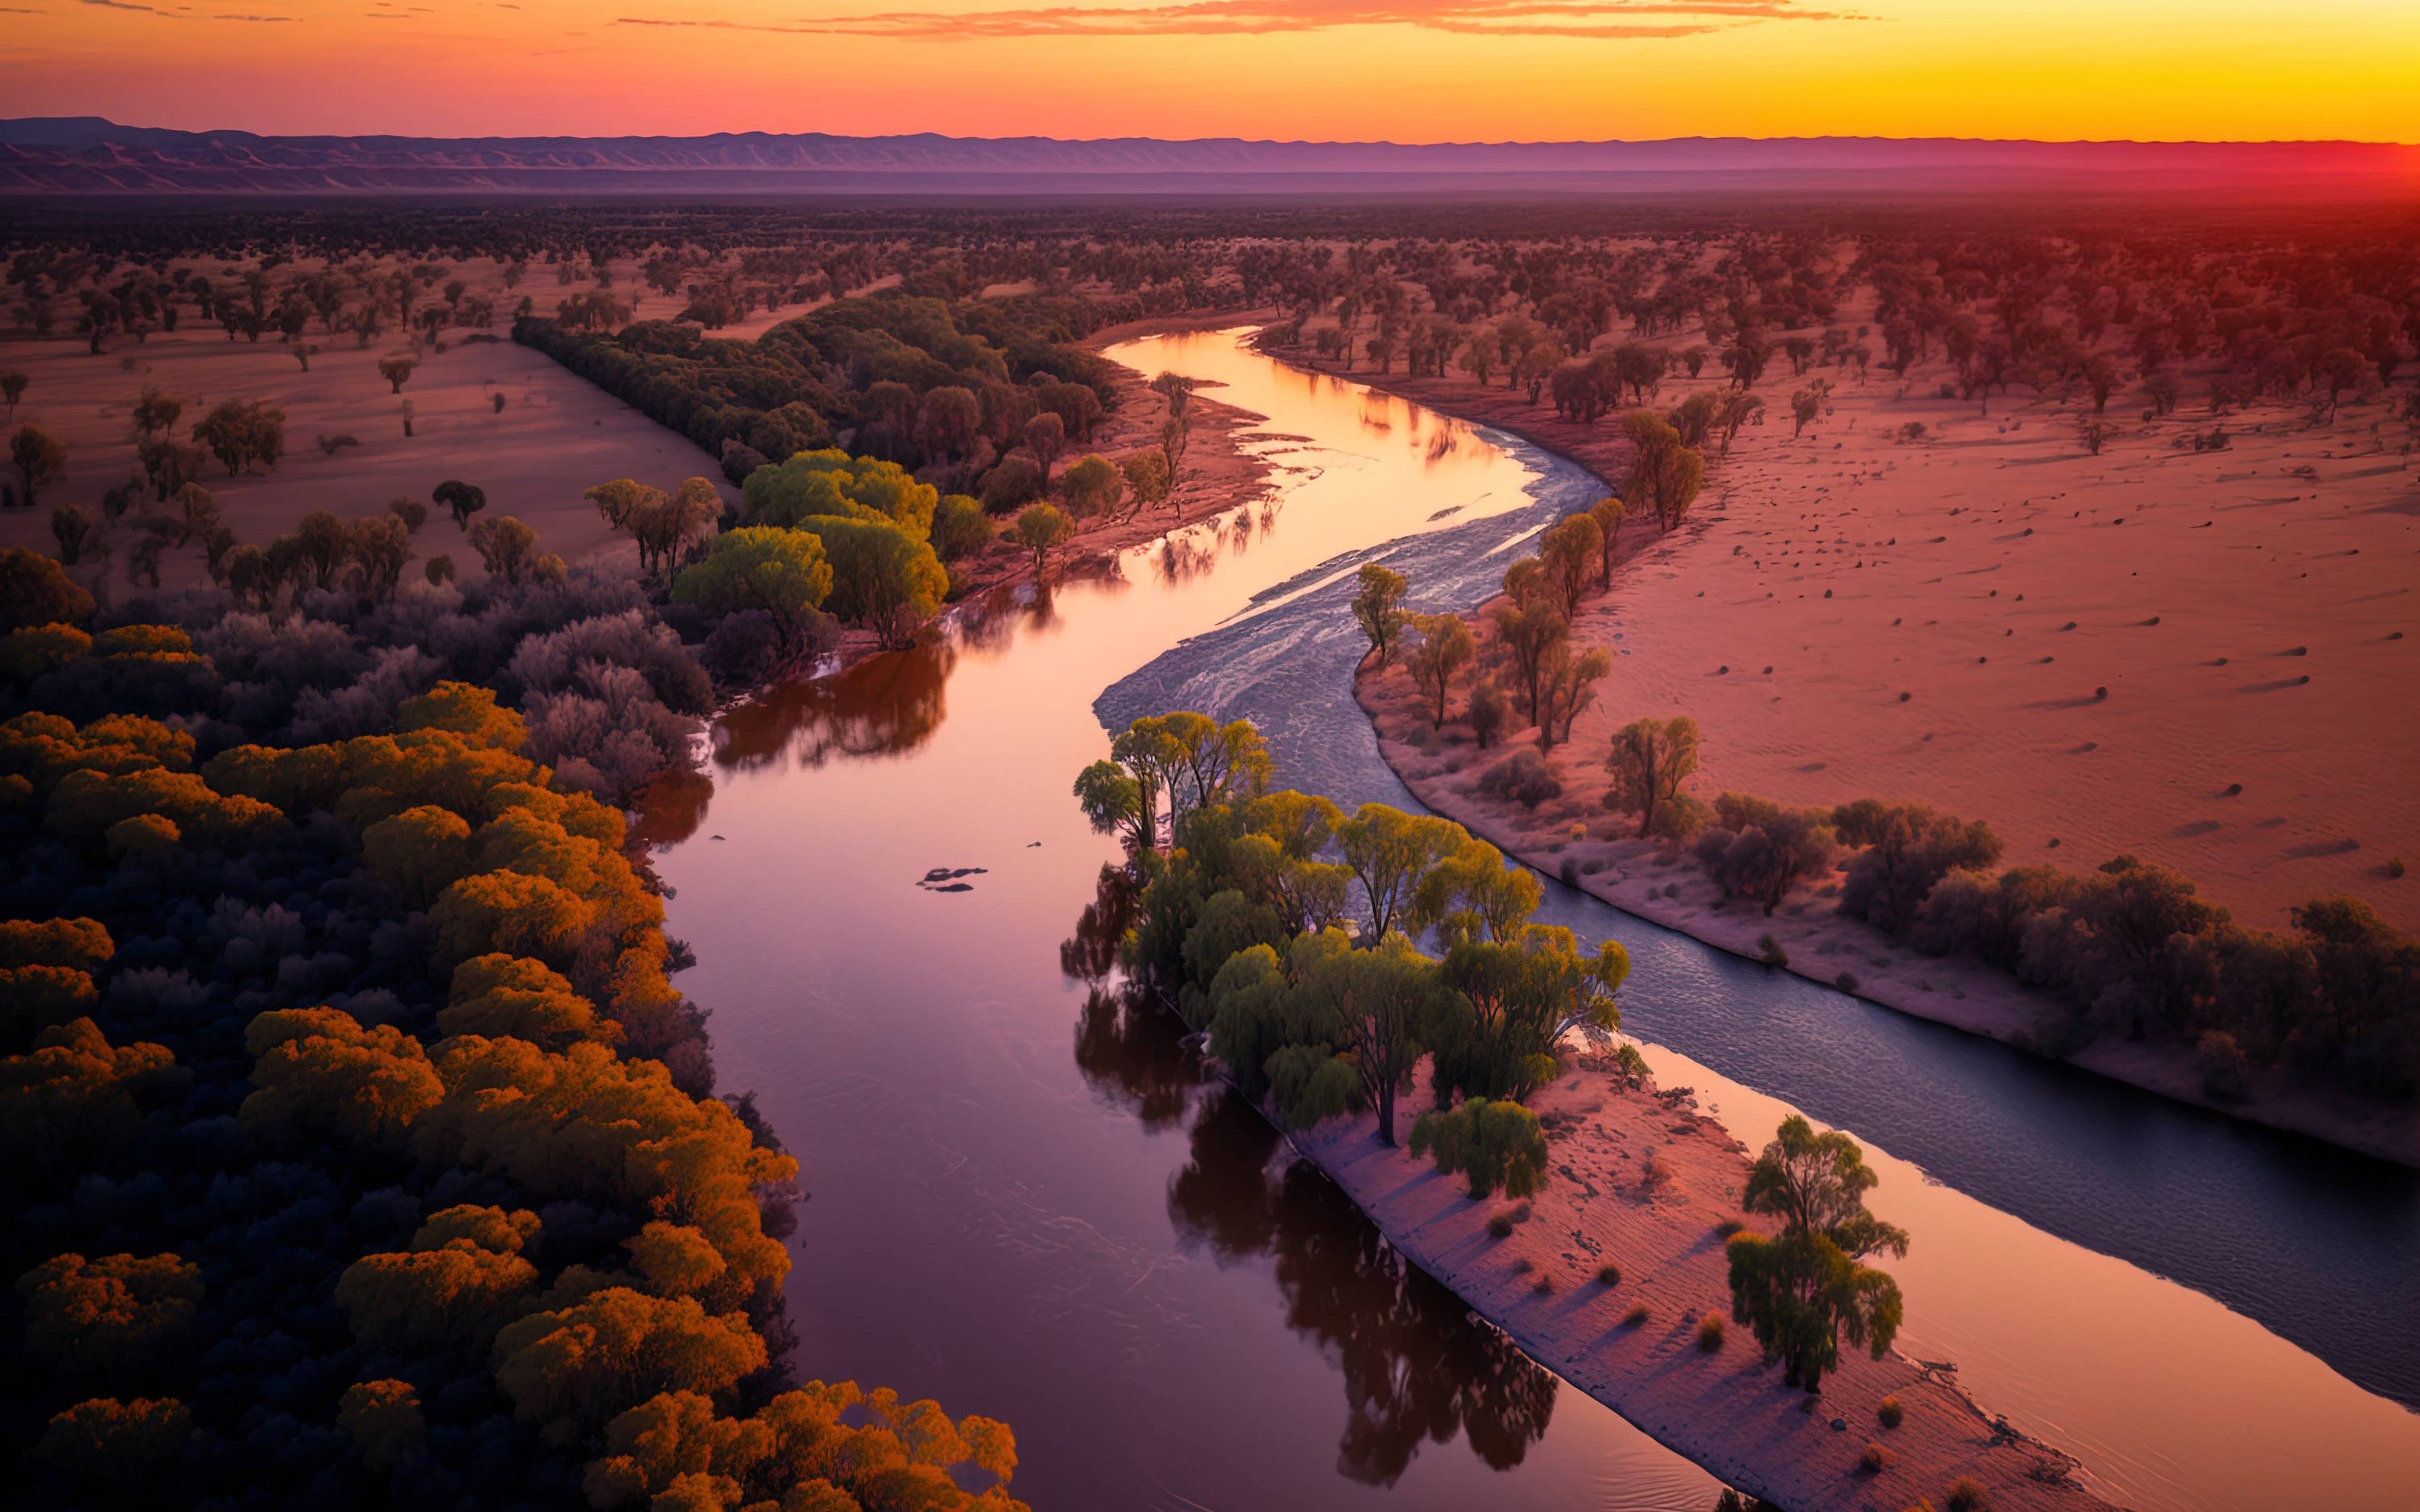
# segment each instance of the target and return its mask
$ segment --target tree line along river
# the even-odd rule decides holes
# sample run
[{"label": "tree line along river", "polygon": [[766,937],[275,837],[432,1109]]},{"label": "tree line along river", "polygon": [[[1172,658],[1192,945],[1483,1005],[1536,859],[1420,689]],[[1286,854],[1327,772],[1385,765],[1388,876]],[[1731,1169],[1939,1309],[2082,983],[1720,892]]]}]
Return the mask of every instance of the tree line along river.
[{"label": "tree line along river", "polygon": [[[1064,970],[1089,949],[1077,925],[1115,843],[1088,830],[1067,783],[1129,717],[1183,706],[1259,723],[1284,786],[1418,808],[1383,763],[1349,684],[1362,643],[1346,609],[1355,568],[1374,557],[1409,577],[1419,610],[1478,603],[1538,530],[1595,497],[1595,481],[1562,460],[1350,382],[1285,369],[1226,332],[1142,338],[1109,354],[1149,375],[1168,368],[1219,384],[1220,400],[1268,417],[1252,444],[1277,470],[1270,496],[1055,586],[980,606],[941,644],[781,688],[718,721],[709,773],[650,816],[673,930],[699,953],[682,986],[712,1011],[718,1060],[799,1156],[808,1191],[790,1288],[802,1372],[860,1378],[1010,1420],[1020,1438],[1019,1494],[1045,1507],[1451,1506],[1706,1509],[1716,1483],[1530,1360],[1394,1253],[1342,1196],[1202,1068],[1175,1024]],[[2082,1458],[2102,1495],[2146,1509],[2395,1506],[2420,1450],[2420,1174],[2182,1107],[1734,959],[1549,883],[1545,918],[1633,952],[1622,1011],[1665,1086],[1687,1085],[1743,1138],[1758,1144],[1790,1107],[1859,1136],[1883,1177],[1873,1208],[1912,1232],[1901,1353],[1952,1363],[1983,1406]],[[962,891],[920,885],[929,871],[965,869]]]}]

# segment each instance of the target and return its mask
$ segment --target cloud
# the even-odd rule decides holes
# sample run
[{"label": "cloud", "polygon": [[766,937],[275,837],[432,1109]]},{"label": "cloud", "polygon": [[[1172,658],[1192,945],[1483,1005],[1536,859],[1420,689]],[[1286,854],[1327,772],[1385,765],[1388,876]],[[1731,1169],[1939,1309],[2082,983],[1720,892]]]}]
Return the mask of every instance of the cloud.
[{"label": "cloud", "polygon": [[1392,5],[1357,0],[1190,0],[1187,3],[1125,8],[1077,5],[961,13],[908,10],[804,18],[789,25],[622,17],[615,24],[941,41],[1008,38],[1146,37],[1318,32],[1346,26],[1397,25],[1462,35],[1557,37],[1590,39],[1632,39],[1688,37],[1757,23],[1865,19],[1855,13],[1807,8],[1797,0],[1407,0]]},{"label": "cloud", "polygon": [[[173,20],[206,20],[252,23],[290,23],[300,19],[288,16],[236,13],[216,13],[206,17],[181,13],[193,10],[191,6],[180,6],[174,11],[128,0],[79,0],[82,5],[143,13]],[[0,7],[0,12],[22,14],[42,13]]]}]

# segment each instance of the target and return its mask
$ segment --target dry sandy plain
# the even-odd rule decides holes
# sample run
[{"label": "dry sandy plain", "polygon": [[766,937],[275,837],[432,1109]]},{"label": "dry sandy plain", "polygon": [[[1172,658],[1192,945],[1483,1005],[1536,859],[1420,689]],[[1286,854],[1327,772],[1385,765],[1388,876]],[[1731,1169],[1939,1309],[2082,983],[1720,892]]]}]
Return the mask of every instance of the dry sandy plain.
[{"label": "dry sandy plain", "polygon": [[[1634,518],[1613,591],[1586,604],[1575,638],[1614,649],[1616,668],[1559,758],[1575,788],[1603,789],[1593,772],[1613,730],[1639,717],[1691,714],[1705,733],[1699,794],[1733,789],[1807,805],[1869,796],[1914,799],[1991,823],[2007,843],[2006,863],[2087,869],[2123,851],[2179,869],[2243,923],[2283,928],[2291,906],[2331,891],[2361,894],[2402,928],[2420,928],[2420,878],[2392,879],[2390,861],[2420,862],[2420,478],[2403,424],[2377,399],[2316,426],[2301,406],[2212,418],[2192,393],[2178,415],[2149,420],[2132,393],[2111,400],[2104,450],[2090,456],[2078,438],[2080,403],[1995,395],[1990,405],[1900,393],[1886,376],[1840,382],[1829,411],[1792,438],[1784,374],[1762,387],[1774,412],[1715,457],[1693,517],[1669,537]],[[1560,448],[1619,483],[1610,436],[1575,446],[1547,409],[1537,423],[1464,380],[1384,385]],[[2222,426],[2226,448],[2195,452],[2190,439]]]},{"label": "dry sandy plain", "polygon": [[[538,354],[510,343],[451,343],[445,351],[426,356],[397,394],[376,369],[389,348],[322,341],[307,373],[275,339],[230,343],[212,326],[199,326],[92,355],[77,341],[0,343],[0,365],[25,372],[30,380],[15,418],[55,435],[70,452],[67,475],[43,490],[41,508],[0,513],[0,544],[53,551],[49,503],[72,501],[96,511],[101,492],[139,474],[129,412],[147,386],[183,397],[185,428],[221,399],[271,400],[286,411],[287,454],[273,470],[229,478],[213,458],[202,476],[240,539],[256,544],[290,528],[304,513],[324,508],[347,517],[383,512],[390,499],[407,495],[427,504],[437,484],[457,477],[487,490],[487,514],[517,517],[537,530],[542,548],[575,563],[637,555],[626,537],[614,537],[582,492],[594,484],[627,475],[666,488],[693,474],[721,479],[711,458],[694,445]],[[466,572],[479,563],[447,516],[433,509],[414,543],[423,557],[447,551]],[[169,553],[163,584],[188,585],[204,580],[199,548]],[[315,443],[320,436],[353,436],[361,443],[325,455]],[[402,405],[413,405],[413,436],[403,435]]]}]

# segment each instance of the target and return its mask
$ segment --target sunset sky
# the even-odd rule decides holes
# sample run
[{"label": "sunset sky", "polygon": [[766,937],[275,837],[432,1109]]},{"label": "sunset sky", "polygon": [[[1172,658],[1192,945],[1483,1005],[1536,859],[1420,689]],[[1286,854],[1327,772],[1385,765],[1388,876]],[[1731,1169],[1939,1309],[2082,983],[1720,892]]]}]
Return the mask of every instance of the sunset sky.
[{"label": "sunset sky", "polygon": [[674,134],[738,131],[1448,141],[1844,134],[2074,138],[2420,140],[2420,4],[2412,0],[1221,0],[1119,6],[935,0],[929,9],[873,9],[913,0],[8,0],[0,42],[7,115],[102,115],[129,124],[291,132]]}]

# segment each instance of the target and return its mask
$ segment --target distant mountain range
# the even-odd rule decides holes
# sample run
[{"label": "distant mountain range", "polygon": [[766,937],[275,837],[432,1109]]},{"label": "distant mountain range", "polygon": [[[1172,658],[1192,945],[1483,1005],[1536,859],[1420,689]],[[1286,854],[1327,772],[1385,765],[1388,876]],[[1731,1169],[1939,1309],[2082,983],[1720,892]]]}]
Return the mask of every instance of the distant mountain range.
[{"label": "distant mountain range", "polygon": [[281,136],[122,126],[96,116],[0,120],[0,194],[149,194],[609,193],[893,196],[1333,194],[1762,192],[2091,186],[2202,191],[2420,190],[2420,147],[2358,143],[2136,144],[1842,137],[1425,145],[1151,139],[961,138],[929,134],[864,137],[751,132],[686,137],[533,137]]}]

